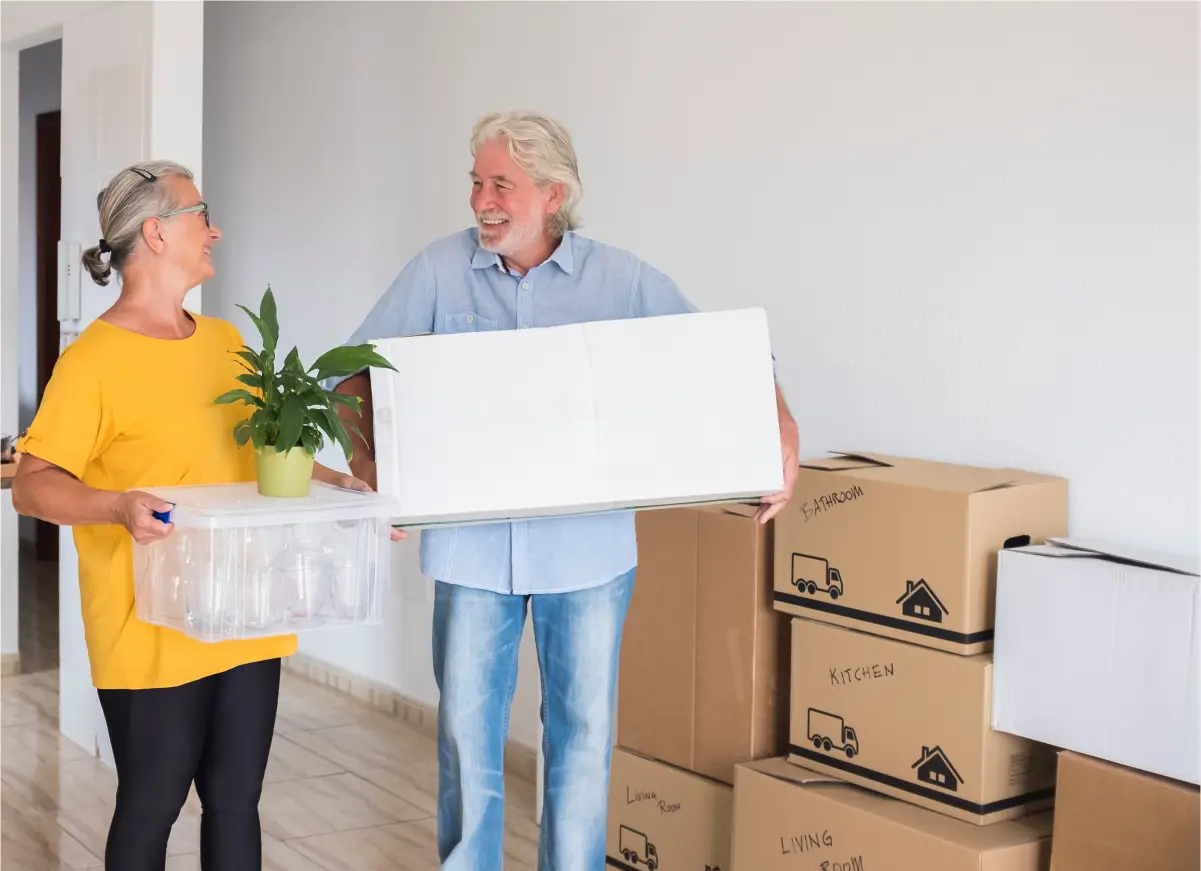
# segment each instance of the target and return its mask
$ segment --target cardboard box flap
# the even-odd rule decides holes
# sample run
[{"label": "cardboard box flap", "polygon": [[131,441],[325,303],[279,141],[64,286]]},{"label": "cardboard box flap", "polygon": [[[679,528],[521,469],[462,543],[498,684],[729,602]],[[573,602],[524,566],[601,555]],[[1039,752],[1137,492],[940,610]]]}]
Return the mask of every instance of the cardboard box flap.
[{"label": "cardboard box flap", "polygon": [[800,467],[817,471],[826,471],[837,472],[861,469],[891,468],[891,464],[867,454],[834,451],[829,458],[808,460],[800,463]]},{"label": "cardboard box flap", "polygon": [[696,510],[708,513],[726,514],[746,518],[752,518],[761,507],[761,503],[755,502],[734,502],[708,506],[698,506]]},{"label": "cardboard box flap", "polygon": [[1196,554],[1176,554],[1085,539],[1049,538],[1048,545],[1042,548],[1028,548],[1024,550],[1048,556],[1096,558],[1193,576],[1201,576],[1201,562]]},{"label": "cardboard box flap", "polygon": [[767,776],[801,785],[828,783],[838,784],[843,782],[836,778],[813,771],[791,763],[783,758],[778,757],[744,763],[740,763],[738,767],[744,768]]},{"label": "cardboard box flap", "polygon": [[843,474],[849,477],[858,478],[951,493],[973,494],[1056,480],[1051,476],[1009,469],[975,467],[877,454],[842,452],[835,452],[830,459],[807,460],[800,463],[801,468]]},{"label": "cardboard box flap", "polygon": [[775,779],[790,782],[802,789],[819,788],[824,799],[977,852],[985,852],[1019,845],[1051,835],[1054,814],[1049,812],[984,826],[975,825],[814,772],[779,758],[741,764],[737,767]]}]

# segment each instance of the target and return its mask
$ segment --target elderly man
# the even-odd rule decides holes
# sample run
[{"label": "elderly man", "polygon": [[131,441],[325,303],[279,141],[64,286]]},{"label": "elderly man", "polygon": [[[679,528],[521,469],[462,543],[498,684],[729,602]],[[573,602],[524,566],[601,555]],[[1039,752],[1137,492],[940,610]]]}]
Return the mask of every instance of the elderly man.
[{"label": "elderly man", "polygon": [[[503,851],[503,754],[527,608],[531,610],[542,681],[545,769],[544,809],[539,860],[540,871],[599,871],[604,867],[608,780],[613,731],[612,716],[621,634],[637,563],[634,515],[629,512],[426,530],[421,539],[421,571],[436,582],[432,661],[440,694],[438,724],[439,781],[438,847],[446,871],[501,868]],[[400,335],[545,327],[589,321],[676,314],[696,311],[670,279],[633,255],[576,234],[576,210],[582,191],[570,135],[557,123],[532,113],[501,113],[482,118],[472,133],[471,204],[477,226],[434,242],[407,264],[349,341]],[[777,389],[786,490],[766,499],[759,516],[765,523],[787,503],[797,472],[797,428]],[[369,379],[364,373],[344,381],[337,390],[365,398],[361,426],[367,442],[355,445],[354,475],[375,484]],[[472,401],[470,384],[463,385],[463,401]]]}]

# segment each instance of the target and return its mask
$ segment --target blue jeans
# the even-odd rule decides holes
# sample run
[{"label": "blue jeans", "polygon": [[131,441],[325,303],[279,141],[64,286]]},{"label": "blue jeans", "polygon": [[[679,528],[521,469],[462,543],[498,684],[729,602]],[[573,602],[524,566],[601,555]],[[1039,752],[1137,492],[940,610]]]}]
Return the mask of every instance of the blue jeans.
[{"label": "blue jeans", "polygon": [[436,585],[433,631],[434,672],[440,691],[438,726],[439,779],[438,844],[443,871],[500,871],[503,861],[504,753],[527,605],[531,608],[542,684],[543,753],[545,758],[544,798],[538,864],[539,871],[604,871],[605,845],[614,699],[622,630],[634,580],[634,570],[596,588],[557,594],[509,595],[442,583]]}]

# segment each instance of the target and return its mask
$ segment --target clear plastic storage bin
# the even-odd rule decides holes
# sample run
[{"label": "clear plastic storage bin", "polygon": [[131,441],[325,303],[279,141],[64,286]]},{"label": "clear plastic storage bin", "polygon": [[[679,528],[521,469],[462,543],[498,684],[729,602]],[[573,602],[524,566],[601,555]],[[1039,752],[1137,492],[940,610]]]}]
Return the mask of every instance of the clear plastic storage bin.
[{"label": "clear plastic storage bin", "polygon": [[390,523],[396,505],[390,497],[346,490],[315,482],[305,498],[273,498],[260,495],[254,483],[151,489],[147,491],[175,505],[169,517],[175,528],[169,537],[149,545],[133,544],[136,616],[145,622],[173,628],[206,642],[289,634],[318,628],[381,622],[391,562]]}]

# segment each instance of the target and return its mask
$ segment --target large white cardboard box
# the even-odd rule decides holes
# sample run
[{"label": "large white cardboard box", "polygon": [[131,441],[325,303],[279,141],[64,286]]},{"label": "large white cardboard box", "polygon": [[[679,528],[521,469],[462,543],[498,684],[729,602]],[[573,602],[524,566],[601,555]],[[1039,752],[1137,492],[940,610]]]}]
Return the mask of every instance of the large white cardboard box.
[{"label": "large white cardboard box", "polygon": [[994,662],[993,728],[1005,732],[1194,784],[1201,782],[1201,694],[1201,584],[1196,556],[1165,555],[1087,541],[1051,539],[1047,545],[1004,550],[999,554]]},{"label": "large white cardboard box", "polygon": [[586,323],[550,328],[415,336],[378,340],[377,348],[399,371],[371,370],[379,491],[399,502],[398,526],[421,527],[757,498],[783,489],[779,426],[767,318],[762,308]]}]

